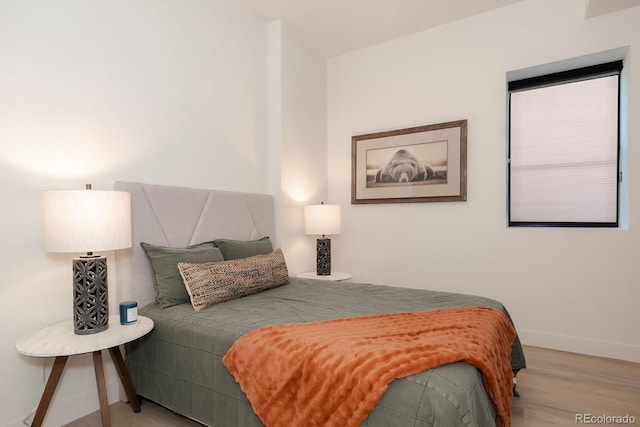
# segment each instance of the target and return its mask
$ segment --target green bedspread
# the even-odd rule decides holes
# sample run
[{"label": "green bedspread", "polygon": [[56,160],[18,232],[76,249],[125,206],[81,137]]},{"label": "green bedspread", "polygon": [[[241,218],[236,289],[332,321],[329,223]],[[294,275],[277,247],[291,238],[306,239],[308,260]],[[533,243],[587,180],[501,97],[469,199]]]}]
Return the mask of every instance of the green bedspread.
[{"label": "green bedspread", "polygon": [[[345,282],[329,282],[307,279],[291,278],[288,285],[217,305],[196,313],[189,303],[160,310],[155,303],[144,307],[139,314],[152,318],[156,324],[152,333],[127,346],[126,362],[137,393],[174,411],[211,426],[262,426],[239,387],[220,360],[236,339],[248,332],[263,326],[385,313],[406,312],[475,305],[493,307],[509,315],[501,303],[491,299],[467,295]],[[494,413],[477,368],[458,362],[393,381],[387,392],[362,426],[494,426]],[[512,347],[512,367],[516,371],[525,367],[525,358],[517,337]]]}]

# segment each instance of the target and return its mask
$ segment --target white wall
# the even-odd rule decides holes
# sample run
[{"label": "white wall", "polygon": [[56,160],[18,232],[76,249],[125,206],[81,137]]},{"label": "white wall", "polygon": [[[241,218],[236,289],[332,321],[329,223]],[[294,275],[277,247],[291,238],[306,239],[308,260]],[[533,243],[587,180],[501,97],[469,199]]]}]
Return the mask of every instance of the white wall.
[{"label": "white wall", "polygon": [[[261,192],[270,189],[266,136],[265,23],[231,0],[154,1],[102,0],[0,0],[0,236],[0,426],[20,426],[23,419],[38,403],[44,383],[43,360],[18,355],[14,346],[19,337],[53,322],[71,318],[71,254],[46,254],[43,247],[41,193],[45,188],[80,189],[89,182],[97,189],[111,189],[117,179],[206,188]],[[91,358],[75,357],[70,360],[44,424],[56,427],[99,408]],[[107,370],[110,401],[118,399],[117,378],[111,365]],[[116,273],[111,271],[110,301],[114,315]]]},{"label": "white wall", "polygon": [[269,191],[275,198],[277,243],[285,255],[290,276],[315,269],[315,239],[304,235],[303,209],[305,205],[317,203],[327,199],[327,184],[326,180],[327,160],[326,131],[327,112],[326,97],[326,59],[303,38],[291,30],[278,19],[268,23],[264,42],[266,47],[265,68],[266,133],[268,148],[268,173]]},{"label": "white wall", "polygon": [[281,25],[281,128],[282,132],[280,157],[281,163],[281,226],[282,247],[287,259],[289,273],[293,275],[307,271],[315,271],[316,265],[315,236],[305,236],[304,231],[304,206],[327,201],[327,156],[326,133],[327,114],[326,95],[326,60],[322,54],[310,46],[308,42],[292,31],[285,25]]},{"label": "white wall", "polygon": [[313,271],[315,267],[315,239],[304,235],[303,209],[305,205],[317,203],[327,198],[326,170],[327,165],[326,126],[326,59],[304,39],[278,20],[269,23],[267,27],[267,129],[269,154],[273,159],[268,165],[276,166],[269,173],[272,193],[276,200],[276,210],[278,243],[286,257],[289,274],[293,276],[305,271]]},{"label": "white wall", "polygon": [[[397,40],[332,58],[328,65],[328,110],[329,198],[343,206],[343,233],[334,248],[335,269],[352,272],[356,281],[477,294],[497,298],[509,308],[524,343],[632,360],[640,361],[639,312],[637,308],[640,297],[638,252],[640,215],[638,191],[640,184],[640,153],[635,146],[640,137],[640,69],[633,55],[640,46],[640,7],[585,20],[584,0],[530,0]],[[506,72],[630,45],[625,65],[631,82],[629,90],[629,229],[551,229],[506,227]],[[353,135],[461,119],[468,119],[468,198],[467,202],[363,205],[350,205],[351,139]]]}]

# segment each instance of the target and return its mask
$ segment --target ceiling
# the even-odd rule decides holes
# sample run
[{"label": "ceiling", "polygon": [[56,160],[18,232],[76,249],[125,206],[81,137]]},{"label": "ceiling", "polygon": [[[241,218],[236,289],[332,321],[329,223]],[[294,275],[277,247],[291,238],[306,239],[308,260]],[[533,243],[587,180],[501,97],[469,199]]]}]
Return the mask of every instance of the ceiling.
[{"label": "ceiling", "polygon": [[[523,0],[238,0],[258,15],[268,20],[280,19],[290,28],[305,38],[327,57],[333,56],[403,36],[513,4]],[[640,0],[585,0],[585,17],[589,18],[629,7],[640,6]]]}]

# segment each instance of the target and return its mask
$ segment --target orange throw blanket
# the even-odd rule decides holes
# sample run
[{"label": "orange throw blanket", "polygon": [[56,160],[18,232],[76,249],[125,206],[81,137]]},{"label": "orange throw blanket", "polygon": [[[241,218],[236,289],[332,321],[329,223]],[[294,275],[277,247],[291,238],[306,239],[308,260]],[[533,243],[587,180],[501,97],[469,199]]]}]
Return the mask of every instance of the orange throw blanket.
[{"label": "orange throw blanket", "polygon": [[510,364],[511,345],[516,333],[508,319],[499,311],[486,307],[464,307],[422,312],[380,315],[266,327],[249,333],[237,340],[223,358],[224,363],[240,385],[258,416],[266,426],[333,426],[337,427],[358,426],[366,419],[393,380],[449,363],[463,361],[480,369],[485,388],[496,410],[498,427],[510,426],[510,416],[513,376]]}]

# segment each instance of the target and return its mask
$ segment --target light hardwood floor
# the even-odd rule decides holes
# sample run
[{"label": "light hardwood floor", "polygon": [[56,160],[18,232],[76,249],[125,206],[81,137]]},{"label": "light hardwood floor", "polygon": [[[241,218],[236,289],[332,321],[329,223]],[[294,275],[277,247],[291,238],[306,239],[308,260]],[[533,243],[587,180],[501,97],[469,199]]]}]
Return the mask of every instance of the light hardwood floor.
[{"label": "light hardwood floor", "polygon": [[[518,373],[518,387],[521,397],[513,399],[512,414],[512,427],[576,426],[576,414],[589,414],[593,416],[635,416],[635,425],[640,426],[640,364],[533,347],[524,346],[528,368]],[[201,425],[145,400],[139,414],[132,413],[130,406],[122,402],[111,405],[112,426],[117,427],[192,427]],[[66,425],[66,427],[100,427],[99,411]]]},{"label": "light hardwood floor", "polygon": [[512,412],[512,427],[563,426],[576,426],[576,414],[622,416],[627,415],[635,417],[635,424],[640,426],[640,364],[616,360],[526,346],[524,347],[528,368],[518,373],[518,387],[521,397],[513,399]]}]

